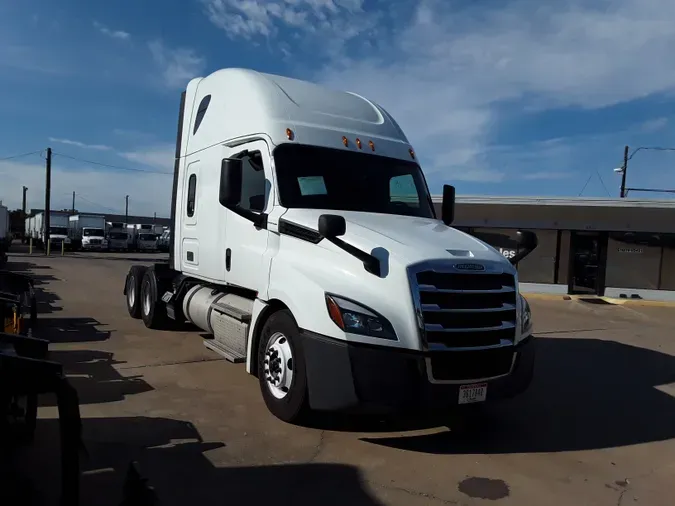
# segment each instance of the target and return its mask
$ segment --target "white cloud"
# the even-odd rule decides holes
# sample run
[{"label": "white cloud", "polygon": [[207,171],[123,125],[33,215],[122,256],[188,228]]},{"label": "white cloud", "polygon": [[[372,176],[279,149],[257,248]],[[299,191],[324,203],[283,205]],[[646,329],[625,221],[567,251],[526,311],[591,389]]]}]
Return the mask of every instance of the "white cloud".
[{"label": "white cloud", "polygon": [[[365,13],[362,0],[201,0],[208,17],[213,24],[225,31],[228,36],[233,39],[238,37],[251,40],[258,36],[269,38],[275,37],[282,28],[289,31],[294,39],[301,39],[307,52],[323,51],[335,57],[340,56],[346,43],[371,32],[370,36],[374,36],[382,13],[378,12]],[[289,49],[285,45],[281,51],[287,56]],[[308,42],[307,37],[312,38],[312,43]]]},{"label": "white cloud", "polygon": [[172,172],[174,167],[175,147],[171,144],[166,143],[138,149],[133,151],[119,153],[119,155],[128,160],[137,163],[165,172]]},{"label": "white cloud", "polygon": [[[169,217],[172,180],[171,175],[91,169],[77,170],[63,158],[55,159],[52,166],[51,209],[61,209],[70,208],[72,204],[72,192],[76,191],[76,206],[80,211],[125,213],[125,195],[129,195],[129,213],[152,217],[155,211],[159,217]],[[0,176],[3,182],[0,197],[9,208],[20,208],[22,195],[21,187],[28,186],[27,208],[44,208],[45,167],[42,163],[0,162]]]},{"label": "white cloud", "polygon": [[641,126],[642,131],[647,133],[654,132],[664,129],[669,123],[668,118],[664,117],[658,117],[660,118],[655,118],[644,122]]},{"label": "white cloud", "polygon": [[119,30],[112,30],[108,28],[100,23],[94,20],[93,26],[101,33],[109,37],[120,40],[126,40],[130,39],[131,35],[130,33],[125,31]]},{"label": "white cloud", "polygon": [[197,54],[194,50],[186,48],[178,48],[174,49],[166,47],[161,41],[156,40],[149,43],[148,46],[152,57],[161,74],[164,84],[170,88],[181,88],[185,86],[190,79],[197,76],[204,71],[206,63],[205,59]]},{"label": "white cloud", "polygon": [[[675,89],[675,62],[668,56],[675,45],[675,34],[668,21],[675,13],[675,4],[667,0],[624,0],[610,4],[603,2],[589,7],[578,2],[543,5],[527,0],[489,6],[482,4],[461,10],[453,10],[454,3],[422,0],[409,24],[398,29],[390,47],[378,57],[346,59],[326,66],[315,78],[335,87],[361,92],[379,102],[397,118],[422,157],[430,159],[429,173],[439,171],[476,180],[485,179],[485,169],[504,166],[494,159],[486,167],[483,161],[491,139],[504,120],[503,104],[520,104],[520,114],[561,107],[600,108],[658,93],[669,93]],[[651,127],[665,125],[662,119]]]},{"label": "white cloud", "polygon": [[[472,2],[469,6],[441,0],[421,0],[411,12],[400,11],[394,15],[368,10],[359,0],[350,3],[327,0],[291,0],[268,2],[249,0],[202,0],[211,21],[233,37],[252,39],[259,36],[276,39],[271,48],[281,47],[285,53],[306,45],[315,57],[330,57],[321,71],[311,73],[313,79],[336,88],[358,92],[382,104],[397,120],[419,152],[427,173],[477,181],[498,181],[506,173],[521,177],[524,169],[512,164],[527,155],[510,156],[506,164],[491,151],[492,138],[505,128],[514,113],[523,116],[550,109],[565,108],[596,109],[675,90],[675,61],[671,57],[675,34],[670,20],[675,16],[675,3],[670,0],[600,0],[592,3],[576,0],[544,4],[530,0],[515,0],[504,2]],[[542,165],[529,178],[540,179],[539,173],[558,174],[573,172],[581,157],[560,141],[556,153],[571,164],[572,170],[561,166],[560,160],[547,155],[543,161],[555,161],[555,169]],[[307,46],[304,36],[322,37],[324,43]],[[662,128],[667,124],[661,118],[645,126],[653,130]]]},{"label": "white cloud", "polygon": [[68,145],[75,146],[81,148],[95,150],[104,151],[108,151],[113,149],[110,146],[97,144],[88,144],[73,140],[49,137],[48,141]]},{"label": "white cloud", "polygon": [[528,173],[522,175],[522,179],[529,180],[554,180],[567,179],[572,177],[576,174],[570,172],[552,171],[541,171]]}]

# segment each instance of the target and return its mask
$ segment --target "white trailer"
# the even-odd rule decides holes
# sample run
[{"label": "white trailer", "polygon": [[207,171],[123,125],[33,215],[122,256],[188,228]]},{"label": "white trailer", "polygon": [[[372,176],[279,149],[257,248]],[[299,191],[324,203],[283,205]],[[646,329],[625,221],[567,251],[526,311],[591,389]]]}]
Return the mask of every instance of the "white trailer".
[{"label": "white trailer", "polygon": [[269,410],[283,421],[298,422],[309,409],[390,412],[444,408],[517,395],[530,385],[535,357],[529,305],[519,293],[515,264],[536,246],[536,235],[520,232],[523,252],[508,260],[488,244],[451,227],[454,210],[454,187],[445,185],[442,216],[438,220],[416,153],[393,118],[377,104],[355,94],[328,90],[307,82],[241,69],[226,69],[190,81],[181,98],[171,208],[172,230],[168,263],[131,266],[124,289],[129,314],[151,328],[178,328],[187,320],[212,335],[204,344],[233,362],[246,361],[246,371],[258,377],[261,393]]},{"label": "white trailer", "polygon": [[68,235],[70,239],[71,247],[75,250],[81,249],[86,251],[95,250],[101,251],[107,248],[107,242],[105,235],[106,222],[103,216],[91,214],[77,214],[69,217]]}]

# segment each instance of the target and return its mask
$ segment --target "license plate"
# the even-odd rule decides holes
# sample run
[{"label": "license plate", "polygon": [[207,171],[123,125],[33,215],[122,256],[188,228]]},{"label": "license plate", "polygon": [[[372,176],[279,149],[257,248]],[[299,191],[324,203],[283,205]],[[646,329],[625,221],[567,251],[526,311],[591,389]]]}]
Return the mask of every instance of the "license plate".
[{"label": "license plate", "polygon": [[482,402],[486,401],[487,389],[487,383],[462,385],[459,390],[458,404],[466,404]]}]

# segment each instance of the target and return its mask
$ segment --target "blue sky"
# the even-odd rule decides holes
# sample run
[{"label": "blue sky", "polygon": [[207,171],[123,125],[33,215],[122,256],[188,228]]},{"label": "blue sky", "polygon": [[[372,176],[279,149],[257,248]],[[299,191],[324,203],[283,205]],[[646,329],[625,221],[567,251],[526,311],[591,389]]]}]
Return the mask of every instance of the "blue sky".
[{"label": "blue sky", "polygon": [[[301,78],[366,95],[393,113],[415,147],[434,194],[448,181],[462,194],[576,196],[617,196],[620,179],[612,170],[621,164],[624,145],[675,147],[675,61],[673,57],[675,4],[672,0],[573,0],[568,2],[429,0],[121,0],[114,2],[26,0],[0,6],[0,158],[53,147],[53,207],[69,207],[75,190],[78,210],[123,212],[125,195],[129,195],[131,213],[167,215],[170,203],[170,181],[179,94],[189,79],[226,67],[244,67]],[[41,207],[44,202],[44,152],[0,162],[0,200],[14,208],[20,204],[22,184],[28,186],[28,206]],[[675,189],[675,152],[639,151],[629,165],[628,186]],[[68,156],[128,169],[123,170],[78,161]],[[664,198],[668,195],[635,193],[633,197]]]}]

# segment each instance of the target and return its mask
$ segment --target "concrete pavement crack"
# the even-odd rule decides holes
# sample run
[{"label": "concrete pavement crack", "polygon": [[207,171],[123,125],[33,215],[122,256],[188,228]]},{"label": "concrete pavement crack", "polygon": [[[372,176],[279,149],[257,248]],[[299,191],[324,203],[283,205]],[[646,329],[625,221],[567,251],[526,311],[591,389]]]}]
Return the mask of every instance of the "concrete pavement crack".
[{"label": "concrete pavement crack", "polygon": [[316,445],[316,449],[313,455],[308,461],[308,463],[313,463],[317,459],[321,452],[322,452],[325,439],[325,432],[323,429],[320,433],[318,444]]},{"label": "concrete pavement crack", "polygon": [[150,364],[134,365],[123,367],[117,367],[116,370],[128,370],[146,368],[161,367],[175,365],[189,364],[207,362],[220,361],[227,360],[222,357],[217,357],[215,358],[208,358],[198,359],[179,361],[173,361],[153,363]]},{"label": "concrete pavement crack", "polygon": [[450,505],[459,505],[463,504],[454,500],[445,499],[431,494],[408,489],[403,487],[399,487],[386,485],[372,481],[366,479],[366,482],[374,486],[389,490],[402,492],[412,496],[419,497],[432,500],[437,501],[443,504]]}]

